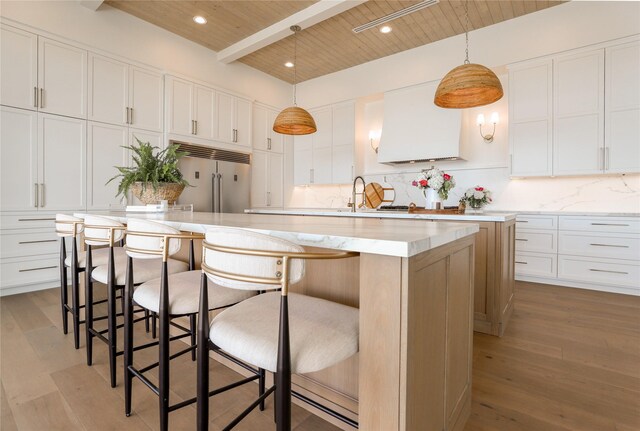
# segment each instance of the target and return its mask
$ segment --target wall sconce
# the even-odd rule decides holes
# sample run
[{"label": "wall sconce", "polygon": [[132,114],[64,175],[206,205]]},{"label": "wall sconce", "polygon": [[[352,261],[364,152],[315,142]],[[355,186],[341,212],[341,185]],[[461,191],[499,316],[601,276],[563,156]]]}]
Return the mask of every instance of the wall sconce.
[{"label": "wall sconce", "polygon": [[[381,136],[381,130],[370,130],[369,132],[369,136],[371,148],[375,151],[376,155],[378,153],[379,141],[379,140]],[[374,147],[374,141],[378,141],[378,145]]]},{"label": "wall sconce", "polygon": [[493,112],[491,115],[491,120],[490,120],[493,125],[493,129],[491,134],[483,134],[482,127],[485,123],[485,119],[483,114],[479,114],[477,118],[477,123],[480,129],[480,133],[485,142],[489,143],[493,142],[495,131],[496,124],[499,122],[499,117],[497,112]]}]

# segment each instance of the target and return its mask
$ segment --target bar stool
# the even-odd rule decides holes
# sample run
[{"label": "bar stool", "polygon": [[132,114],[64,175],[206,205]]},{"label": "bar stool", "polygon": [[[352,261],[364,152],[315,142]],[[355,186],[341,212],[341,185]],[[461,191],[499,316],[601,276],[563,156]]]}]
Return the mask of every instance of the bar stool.
[{"label": "bar stool", "polygon": [[[195,323],[199,305],[199,293],[198,289],[202,271],[195,271],[193,239],[205,239],[202,234],[183,234],[178,230],[164,224],[151,221],[133,219],[128,222],[127,237],[127,277],[124,294],[125,300],[125,336],[124,362],[125,366],[125,414],[130,417],[132,400],[132,377],[137,377],[159,396],[160,430],[164,431],[168,429],[168,413],[196,402],[196,397],[171,406],[169,402],[169,380],[170,360],[190,352],[194,361],[196,357]],[[159,341],[134,348],[133,335],[133,308],[134,304],[159,315]],[[236,304],[254,295],[254,292],[225,288],[212,283],[208,288],[209,299],[208,310],[215,310]],[[182,240],[190,239],[189,257],[191,271],[168,275],[168,258],[180,250]],[[154,260],[159,278],[144,283],[133,290],[132,280],[139,262],[146,259]],[[159,344],[159,361],[139,369],[133,366],[133,351]],[[191,346],[170,355],[169,342],[191,335]],[[143,373],[158,367],[158,386],[154,385]],[[174,317],[189,316],[191,330],[171,321]],[[183,334],[170,337],[169,330],[170,324],[182,330]]]},{"label": "bar stool", "polygon": [[[125,283],[126,265],[127,259],[125,254],[124,259],[115,259],[114,245],[123,239],[126,228],[123,224],[109,218],[99,216],[89,215],[85,219],[85,242],[87,246],[87,268],[91,268],[86,271],[86,332],[87,365],[92,365],[93,338],[96,338],[108,344],[111,388],[116,386],[116,358],[124,352],[117,350],[117,329],[125,325],[117,325],[117,317],[124,315],[116,311],[117,290],[123,290]],[[97,331],[93,326],[94,319],[92,302],[94,280],[107,286],[107,312],[108,330]],[[136,266],[132,285],[136,286],[157,277],[158,273],[157,266],[147,260],[142,260]],[[91,248],[97,245],[108,245],[109,254],[108,263],[94,268],[91,264]],[[168,273],[175,273],[188,271],[188,264],[171,258],[168,263]],[[134,321],[146,320],[149,313],[145,313],[145,317],[138,318]]]},{"label": "bar stool", "polygon": [[[299,294],[289,293],[289,286],[301,280],[304,274],[305,259],[340,259],[359,255],[351,252],[305,252],[301,246],[281,239],[254,232],[229,228],[215,228],[207,231],[203,247],[202,276],[198,330],[197,430],[208,430],[208,397],[225,389],[209,391],[208,349],[221,350],[249,364],[275,373],[275,384],[261,395],[224,429],[230,430],[259,405],[262,409],[265,398],[275,391],[275,405],[276,425],[278,431],[289,431],[291,427],[291,396],[306,401],[348,424],[358,427],[354,421],[291,390],[291,373],[305,373],[317,371],[331,366],[358,352],[359,320],[358,309],[329,301]],[[206,306],[208,302],[208,280],[225,287],[246,290],[281,289],[255,296],[225,310],[214,318],[210,326]]]},{"label": "bar stool", "polygon": [[[55,230],[60,240],[60,281],[61,305],[63,329],[64,334],[68,334],[68,313],[71,313],[74,335],[74,348],[79,350],[79,325],[86,322],[80,319],[80,310],[86,306],[80,303],[79,296],[79,274],[85,271],[86,261],[86,254],[78,254],[77,237],[84,231],[84,220],[79,218],[64,214],[56,214]],[[99,266],[107,263],[109,253],[107,249],[98,249],[92,251],[92,266]],[[68,305],[67,267],[70,269],[72,292],[72,306]],[[115,257],[121,260],[125,258],[124,248],[114,248]],[[71,255],[67,256],[65,238],[71,238]],[[106,301],[100,301],[93,304],[101,303]]]}]

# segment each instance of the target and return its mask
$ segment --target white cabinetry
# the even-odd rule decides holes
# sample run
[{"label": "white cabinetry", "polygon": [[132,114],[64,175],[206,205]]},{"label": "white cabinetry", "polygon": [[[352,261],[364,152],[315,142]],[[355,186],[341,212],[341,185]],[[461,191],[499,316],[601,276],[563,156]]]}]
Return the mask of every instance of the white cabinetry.
[{"label": "white cabinetry", "polygon": [[128,143],[128,131],[126,127],[93,122],[89,122],[88,128],[87,181],[87,209],[92,210],[107,210],[121,206],[120,199],[116,197],[119,182],[117,178],[106,185],[107,181],[118,173],[114,166],[129,166],[129,151],[125,147]]},{"label": "white cabinetry", "polygon": [[554,59],[554,108],[553,171],[554,175],[573,175],[602,173],[602,152],[604,136],[604,49],[565,56]]},{"label": "white cabinetry", "polygon": [[634,41],[629,43],[611,47],[605,48],[605,138],[606,148],[604,164],[605,172],[612,173],[639,172],[640,168],[640,41]]},{"label": "white cabinetry", "polygon": [[626,217],[547,215],[518,215],[516,237],[516,278],[520,280],[556,284],[565,286],[640,295],[640,220],[636,217]]},{"label": "white cabinetry", "polygon": [[257,150],[252,153],[252,176],[251,199],[251,207],[257,207],[282,208],[283,204],[283,154],[266,151]]},{"label": "white cabinetry", "polygon": [[309,111],[314,118],[317,126],[317,132],[310,135],[294,136],[294,185],[321,184],[340,184],[349,183],[353,180],[354,172],[355,124],[355,109],[353,101]]},{"label": "white cabinetry", "polygon": [[43,114],[6,107],[2,107],[2,162],[2,211],[24,211],[74,209],[85,209],[86,122],[80,119]]},{"label": "white cabinetry", "polygon": [[112,124],[129,125],[138,128],[154,131],[162,131],[163,83],[163,78],[160,73],[135,66],[110,58],[91,53],[89,57],[89,108],[88,119]]},{"label": "white cabinetry", "polygon": [[569,53],[509,66],[509,123],[511,155],[511,176],[550,176],[640,172],[640,63],[640,43],[636,37],[627,39],[626,43],[606,43],[592,49],[573,51]]},{"label": "white cabinetry", "polygon": [[275,119],[279,113],[276,109],[259,104],[254,104],[253,109],[253,130],[252,134],[253,148],[255,150],[269,151],[279,153],[283,153],[283,135],[273,131],[273,126]]},{"label": "white cabinetry", "polygon": [[0,102],[4,105],[79,118],[86,118],[87,110],[87,51],[79,48],[29,33],[6,25],[2,25],[2,42],[0,55],[2,78]]},{"label": "white cabinetry", "polygon": [[220,92],[217,95],[217,104],[218,120],[217,124],[218,132],[218,141],[240,145],[246,147],[251,147],[251,135],[252,123],[251,119],[252,109],[252,102],[248,100],[224,93]]},{"label": "white cabinetry", "polygon": [[547,176],[552,175],[552,60],[544,60],[530,63],[520,64],[509,69],[509,133],[511,152],[511,175],[518,176]]}]

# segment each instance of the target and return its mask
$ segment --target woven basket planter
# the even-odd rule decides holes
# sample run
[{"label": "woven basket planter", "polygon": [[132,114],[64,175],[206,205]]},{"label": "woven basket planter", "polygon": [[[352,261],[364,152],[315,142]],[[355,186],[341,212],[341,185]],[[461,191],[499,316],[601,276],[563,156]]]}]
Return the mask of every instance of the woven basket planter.
[{"label": "woven basket planter", "polygon": [[152,183],[148,183],[143,187],[143,182],[136,182],[130,187],[133,193],[143,204],[156,204],[163,200],[167,200],[169,204],[174,204],[184,189],[186,185],[175,183],[160,183],[156,189],[154,190]]}]

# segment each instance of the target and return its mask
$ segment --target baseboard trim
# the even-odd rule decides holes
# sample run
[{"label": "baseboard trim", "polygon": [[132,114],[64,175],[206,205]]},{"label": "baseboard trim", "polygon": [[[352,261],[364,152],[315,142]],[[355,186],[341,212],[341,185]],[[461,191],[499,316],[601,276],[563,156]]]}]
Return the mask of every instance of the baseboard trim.
[{"label": "baseboard trim", "polygon": [[629,288],[582,282],[578,282],[567,280],[556,279],[518,275],[515,276],[516,281],[522,281],[553,285],[571,288],[575,288],[591,290],[635,296],[640,296],[640,288]]}]

